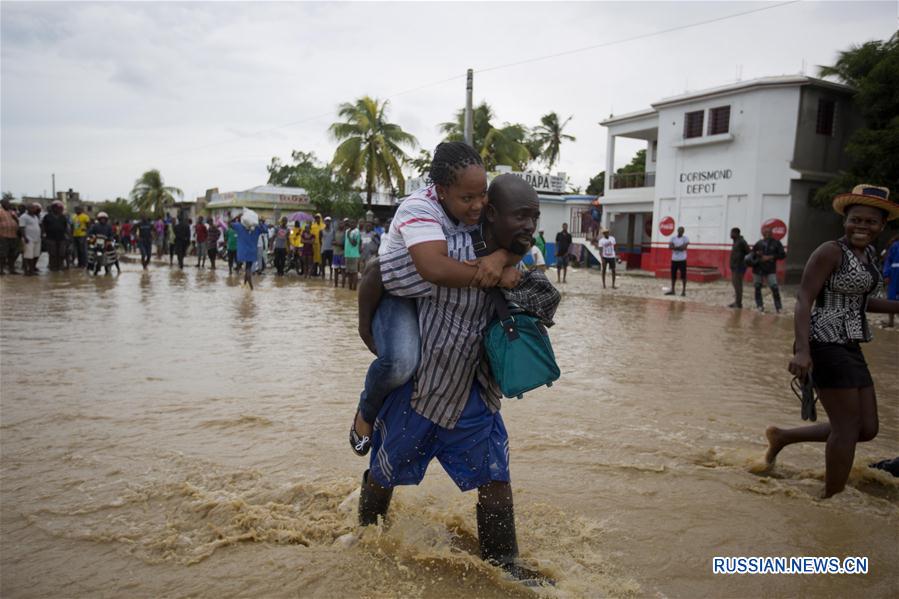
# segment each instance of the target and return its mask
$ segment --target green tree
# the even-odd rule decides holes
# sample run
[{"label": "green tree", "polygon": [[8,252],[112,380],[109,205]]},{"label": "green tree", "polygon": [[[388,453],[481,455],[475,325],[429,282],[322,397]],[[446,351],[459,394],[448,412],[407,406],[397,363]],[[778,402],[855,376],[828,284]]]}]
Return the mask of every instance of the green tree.
[{"label": "green tree", "polygon": [[313,153],[296,150],[291,153],[293,163],[284,165],[278,157],[273,157],[267,168],[269,175],[268,184],[304,188],[309,195],[311,203],[316,212],[335,217],[343,217],[360,218],[364,213],[361,197],[353,188],[351,181],[335,173],[330,166],[319,162]]},{"label": "green tree", "polygon": [[379,185],[395,194],[402,193],[405,182],[402,172],[402,165],[409,159],[401,146],[416,147],[418,142],[414,136],[402,130],[400,126],[386,120],[387,101],[381,102],[365,95],[354,103],[342,103],[338,109],[338,115],[344,121],[333,123],[329,129],[334,139],[341,142],[336,150],[331,164],[339,174],[353,181],[364,179],[363,189],[366,193],[366,204],[370,209],[372,194]]},{"label": "green tree", "polygon": [[[645,183],[645,172],[646,150],[642,149],[637,151],[634,156],[628,164],[622,167],[618,168],[613,176],[611,183],[614,188],[623,188],[642,187]],[[623,175],[620,177],[616,176]]]},{"label": "green tree", "polygon": [[[493,123],[495,116],[492,109],[485,101],[473,109],[473,126],[472,145],[479,153],[487,171],[494,171],[497,165],[507,165],[521,171],[526,170],[528,163],[534,158],[528,148],[529,132],[524,125],[506,123],[497,128]],[[442,123],[439,127],[441,132],[446,136],[444,141],[464,141],[464,108],[456,112],[455,121]]]},{"label": "green tree", "polygon": [[568,117],[564,122],[560,123],[558,115],[553,111],[541,117],[541,124],[535,127],[532,132],[534,158],[540,157],[550,171],[560,157],[561,144],[565,141],[577,141],[574,136],[563,133],[563,129],[571,120],[572,116]]},{"label": "green tree", "polygon": [[3,200],[7,200],[11,202],[14,201],[14,196],[12,192],[6,191],[2,193],[2,198]]},{"label": "green tree", "polygon": [[845,147],[845,152],[848,158],[848,168],[816,193],[812,203],[820,207],[830,207],[834,195],[850,190],[855,184],[866,183],[887,187],[895,192],[899,187],[899,91],[899,32],[884,41],[873,41],[860,45],[855,45],[840,53],[834,66],[819,66],[819,75],[823,77],[834,77],[856,89],[853,101],[863,116],[865,125],[852,134]]},{"label": "green tree", "polygon": [[120,197],[113,201],[108,200],[98,204],[96,208],[97,212],[101,211],[106,212],[109,216],[110,221],[130,221],[135,219],[137,215],[134,205],[130,201],[125,198]]},{"label": "green tree", "polygon": [[182,198],[183,192],[178,188],[165,185],[159,170],[153,169],[146,172],[137,180],[130,194],[131,202],[138,211],[151,214],[155,217],[162,216],[166,208],[174,204],[176,195]]},{"label": "green tree", "polygon": [[423,178],[428,176],[433,158],[430,151],[422,149],[417,157],[409,160],[408,164],[417,175]]},{"label": "green tree", "polygon": [[604,194],[605,176],[605,171],[602,171],[589,180],[585,193],[589,195],[594,195],[599,196]]},{"label": "green tree", "polygon": [[637,151],[635,155],[627,165],[616,170],[616,174],[624,174],[645,173],[646,149],[642,149]]}]

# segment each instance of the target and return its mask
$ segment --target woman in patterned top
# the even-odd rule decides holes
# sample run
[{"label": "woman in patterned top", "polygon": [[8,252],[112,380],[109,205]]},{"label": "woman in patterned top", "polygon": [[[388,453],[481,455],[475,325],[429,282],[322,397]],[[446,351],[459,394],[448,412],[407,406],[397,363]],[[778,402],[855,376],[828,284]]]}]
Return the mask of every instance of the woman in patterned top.
[{"label": "woman in patterned top", "polygon": [[887,221],[899,218],[899,203],[889,200],[889,189],[859,184],[851,193],[838,195],[833,202],[834,211],[844,216],[844,237],[820,245],[809,259],[804,270],[795,308],[794,323],[795,331],[794,354],[788,370],[803,382],[811,375],[830,422],[790,429],[768,428],[766,433],[769,443],[766,462],[771,467],[781,449],[790,444],[802,442],[826,442],[825,461],[825,484],[822,499],[843,491],[851,469],[857,443],[873,440],[879,430],[875,389],[859,344],[872,338],[865,311],[892,314],[899,312],[899,302],[876,297],[882,290],[882,276],[876,264],[876,252],[872,244],[884,229]]}]

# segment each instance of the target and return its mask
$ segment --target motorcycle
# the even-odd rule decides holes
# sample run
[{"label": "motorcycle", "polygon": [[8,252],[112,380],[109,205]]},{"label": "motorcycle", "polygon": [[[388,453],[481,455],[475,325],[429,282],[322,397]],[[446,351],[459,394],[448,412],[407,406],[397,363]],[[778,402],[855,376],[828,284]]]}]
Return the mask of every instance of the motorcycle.
[{"label": "motorcycle", "polygon": [[118,275],[121,271],[118,258],[118,250],[115,238],[108,238],[102,235],[94,235],[88,238],[88,258],[87,271],[96,276],[102,266],[105,270],[105,274],[111,274],[111,267],[115,265]]}]

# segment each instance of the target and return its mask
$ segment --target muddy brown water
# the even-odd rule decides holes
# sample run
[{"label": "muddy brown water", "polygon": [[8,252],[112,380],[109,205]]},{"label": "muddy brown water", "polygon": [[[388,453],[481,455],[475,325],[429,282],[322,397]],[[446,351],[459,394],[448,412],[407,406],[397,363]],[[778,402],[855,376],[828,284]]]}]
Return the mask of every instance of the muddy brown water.
[{"label": "muddy brown water", "polygon": [[[476,558],[475,493],[460,494],[435,462],[422,485],[397,490],[388,528],[368,530],[349,548],[338,539],[354,530],[353,493],[366,462],[350,453],[345,437],[369,356],[355,334],[355,294],[319,284],[265,277],[251,293],[225,274],[155,267],[146,273],[128,263],[120,276],[90,278],[80,272],[0,279],[2,295],[0,586],[2,597],[356,597],[532,597]],[[556,386],[504,404],[503,413],[510,436],[519,541],[523,557],[559,580],[551,596],[745,597],[768,596],[895,596],[899,558],[899,485],[887,475],[864,467],[869,461],[899,455],[899,334],[882,330],[865,349],[879,392],[880,435],[859,448],[849,489],[831,501],[816,500],[823,478],[823,446],[788,447],[771,476],[752,474],[764,451],[763,432],[767,424],[800,425],[798,403],[787,389],[791,320],[703,305],[602,293],[596,275],[571,272],[552,337],[563,375]],[[868,556],[870,574],[855,576],[714,576],[712,556]]]}]

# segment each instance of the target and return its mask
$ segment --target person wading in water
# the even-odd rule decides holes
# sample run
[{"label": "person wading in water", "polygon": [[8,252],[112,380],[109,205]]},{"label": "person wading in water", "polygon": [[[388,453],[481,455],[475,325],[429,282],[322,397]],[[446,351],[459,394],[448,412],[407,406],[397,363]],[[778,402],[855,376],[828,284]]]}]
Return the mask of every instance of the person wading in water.
[{"label": "person wading in water", "polygon": [[770,445],[765,459],[769,468],[773,467],[778,453],[787,445],[803,442],[825,442],[825,487],[821,496],[826,498],[843,491],[853,463],[856,444],[872,440],[878,433],[877,405],[874,385],[859,344],[872,339],[865,312],[893,314],[899,312],[899,302],[874,297],[882,286],[881,275],[876,265],[876,252],[872,244],[883,230],[887,220],[899,219],[899,203],[889,200],[889,189],[859,184],[851,193],[838,195],[833,202],[834,211],[844,216],[844,236],[838,240],[824,243],[816,249],[806,264],[795,308],[794,324],[795,330],[794,354],[788,370],[802,382],[810,375],[830,422],[791,429],[767,428],[766,435]]},{"label": "person wading in water", "polygon": [[[389,394],[375,421],[369,469],[364,472],[358,514],[362,525],[376,524],[387,512],[395,485],[419,485],[431,460],[437,459],[461,491],[478,489],[477,516],[478,539],[482,558],[504,569],[510,576],[527,583],[549,582],[543,575],[528,569],[519,562],[509,468],[509,439],[499,411],[501,394],[480,349],[484,330],[495,310],[488,294],[480,288],[452,289],[435,285],[420,277],[414,255],[404,250],[380,255],[380,274],[388,292],[417,298],[422,360],[413,379]],[[539,216],[539,202],[533,187],[514,175],[500,175],[489,187],[483,234],[487,253],[502,248],[519,257],[528,250]],[[506,298],[549,323],[561,297],[542,272],[534,271],[526,273]],[[446,236],[448,254],[464,262],[475,258],[475,245],[469,232],[461,231]]]},{"label": "person wading in water", "polygon": [[[467,265],[448,255],[447,238],[457,233],[479,230],[481,217],[487,202],[487,178],[479,154],[463,142],[444,142],[436,148],[429,176],[432,183],[404,199],[393,220],[382,247],[382,253],[395,255],[404,250],[410,254],[420,276],[430,283],[450,288],[493,287],[499,283],[506,266],[515,278],[510,284],[517,283],[518,272],[513,266],[520,258],[502,249],[478,261],[477,266]],[[367,454],[375,418],[388,394],[408,381],[418,368],[420,352],[419,323],[415,299],[382,293],[379,275],[376,285],[361,286],[359,296],[359,330],[365,344],[377,357],[368,369],[350,436],[351,447],[359,455]],[[363,273],[366,277],[378,273]]]}]

